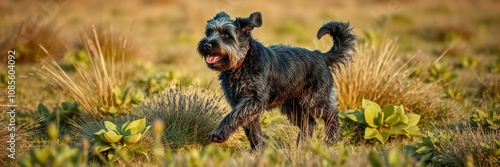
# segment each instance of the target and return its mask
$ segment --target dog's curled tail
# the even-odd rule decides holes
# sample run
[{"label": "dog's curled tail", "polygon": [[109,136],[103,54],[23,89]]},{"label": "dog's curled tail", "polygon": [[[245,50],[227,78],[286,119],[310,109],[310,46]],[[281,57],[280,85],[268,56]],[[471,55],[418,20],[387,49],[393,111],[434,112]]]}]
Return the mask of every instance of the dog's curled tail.
[{"label": "dog's curled tail", "polygon": [[352,59],[352,55],[356,52],[355,48],[355,44],[357,37],[353,33],[350,27],[349,23],[339,22],[328,22],[322,26],[319,30],[317,34],[317,38],[319,39],[326,34],[329,34],[333,38],[334,44],[328,52],[324,53],[326,57],[326,61],[327,65],[334,69],[340,69],[340,64],[346,66],[348,62]]}]

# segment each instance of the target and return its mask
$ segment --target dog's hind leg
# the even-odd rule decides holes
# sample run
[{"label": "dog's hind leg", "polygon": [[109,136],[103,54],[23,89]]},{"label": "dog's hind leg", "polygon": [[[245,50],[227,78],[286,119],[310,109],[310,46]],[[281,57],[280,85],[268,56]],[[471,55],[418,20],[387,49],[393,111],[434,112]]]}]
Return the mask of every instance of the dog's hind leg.
[{"label": "dog's hind leg", "polygon": [[315,91],[315,93],[308,95],[302,99],[301,104],[304,112],[317,118],[320,118],[324,120],[326,137],[325,140],[327,144],[333,144],[337,141],[339,134],[339,130],[338,111],[337,107],[334,102],[334,100],[330,93],[332,91]]},{"label": "dog's hind leg", "polygon": [[299,102],[298,100],[294,99],[290,99],[283,104],[281,109],[283,114],[285,114],[288,118],[290,122],[294,125],[298,126],[300,130],[299,135],[297,139],[297,145],[301,144],[299,143],[306,144],[311,139],[315,125],[316,125],[315,119],[310,115],[302,111],[302,107],[300,107]]},{"label": "dog's hind leg", "polygon": [[264,149],[266,146],[263,135],[260,125],[260,120],[261,119],[257,118],[251,121],[243,127],[246,135],[250,143],[252,150],[264,150]]},{"label": "dog's hind leg", "polygon": [[329,102],[325,101],[320,105],[312,108],[308,110],[303,110],[308,112],[309,114],[322,119],[325,123],[325,130],[326,136],[325,140],[327,144],[332,144],[336,142],[338,138],[339,134],[339,127],[338,114],[338,110],[336,106],[334,106],[332,102]]}]

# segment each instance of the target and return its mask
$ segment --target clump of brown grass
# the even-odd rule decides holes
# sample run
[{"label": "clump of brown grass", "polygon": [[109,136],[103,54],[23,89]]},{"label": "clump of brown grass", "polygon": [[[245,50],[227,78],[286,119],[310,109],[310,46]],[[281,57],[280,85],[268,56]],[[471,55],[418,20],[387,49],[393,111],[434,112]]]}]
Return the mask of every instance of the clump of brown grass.
[{"label": "clump of brown grass", "polygon": [[[93,30],[91,36],[83,32],[82,38],[90,65],[88,71],[77,64],[74,64],[76,70],[78,74],[75,78],[64,71],[61,67],[53,58],[43,59],[41,62],[42,67],[35,71],[43,80],[59,87],[78,103],[88,114],[95,116],[101,116],[103,113],[99,110],[103,108],[107,109],[114,104],[114,100],[112,91],[114,87],[119,87],[123,90],[125,89],[127,76],[125,74],[125,67],[122,63],[128,58],[129,54],[126,49],[127,47],[127,41],[125,38],[121,38],[121,43],[120,47],[104,45],[100,44],[100,39],[109,37],[99,36],[94,25],[91,26]],[[107,53],[102,50],[110,48],[111,55],[104,55]],[[47,54],[50,53],[46,50]],[[112,36],[108,38],[114,38]]]},{"label": "clump of brown grass", "polygon": [[0,50],[2,53],[6,53],[8,51],[5,49],[16,51],[16,63],[30,63],[34,62],[40,57],[42,58],[46,56],[43,51],[38,45],[44,45],[45,50],[49,51],[53,55],[55,59],[59,59],[64,52],[65,48],[63,43],[60,38],[58,33],[59,29],[54,27],[55,23],[50,23],[35,25],[30,22],[22,22],[14,33],[9,34],[8,33],[0,43],[2,47]]},{"label": "clump of brown grass", "polygon": [[419,114],[422,116],[421,122],[428,123],[433,120],[440,120],[451,116],[448,105],[443,100],[444,95],[442,87],[434,83],[426,83],[418,79],[408,79],[415,68],[398,56],[397,47],[392,40],[385,40],[379,44],[373,41],[362,44],[358,49],[358,53],[346,69],[335,74],[336,76],[335,84],[339,91],[338,99],[340,110],[360,108],[362,99],[367,99],[375,102],[383,106],[388,104],[403,105],[407,111]]}]

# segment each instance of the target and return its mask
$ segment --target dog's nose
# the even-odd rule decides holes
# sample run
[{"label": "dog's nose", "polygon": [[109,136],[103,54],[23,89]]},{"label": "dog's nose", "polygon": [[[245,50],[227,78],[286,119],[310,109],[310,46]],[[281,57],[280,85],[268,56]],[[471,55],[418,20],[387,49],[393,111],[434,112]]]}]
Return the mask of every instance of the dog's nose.
[{"label": "dog's nose", "polygon": [[212,45],[210,43],[206,43],[205,45],[204,43],[204,49],[211,49]]}]

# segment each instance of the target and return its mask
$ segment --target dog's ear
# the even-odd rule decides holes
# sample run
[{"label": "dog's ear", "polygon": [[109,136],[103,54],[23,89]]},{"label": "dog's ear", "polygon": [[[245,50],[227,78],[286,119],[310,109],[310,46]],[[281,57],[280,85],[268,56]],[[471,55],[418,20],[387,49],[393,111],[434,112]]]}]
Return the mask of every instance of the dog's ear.
[{"label": "dog's ear", "polygon": [[237,18],[236,21],[238,24],[238,25],[243,33],[248,34],[252,31],[254,27],[260,27],[262,24],[262,14],[259,12],[254,12],[247,18]]},{"label": "dog's ear", "polygon": [[215,15],[213,19],[206,21],[208,22],[222,18],[226,18],[230,19],[230,16],[226,13],[223,11],[219,12],[219,13]]}]

